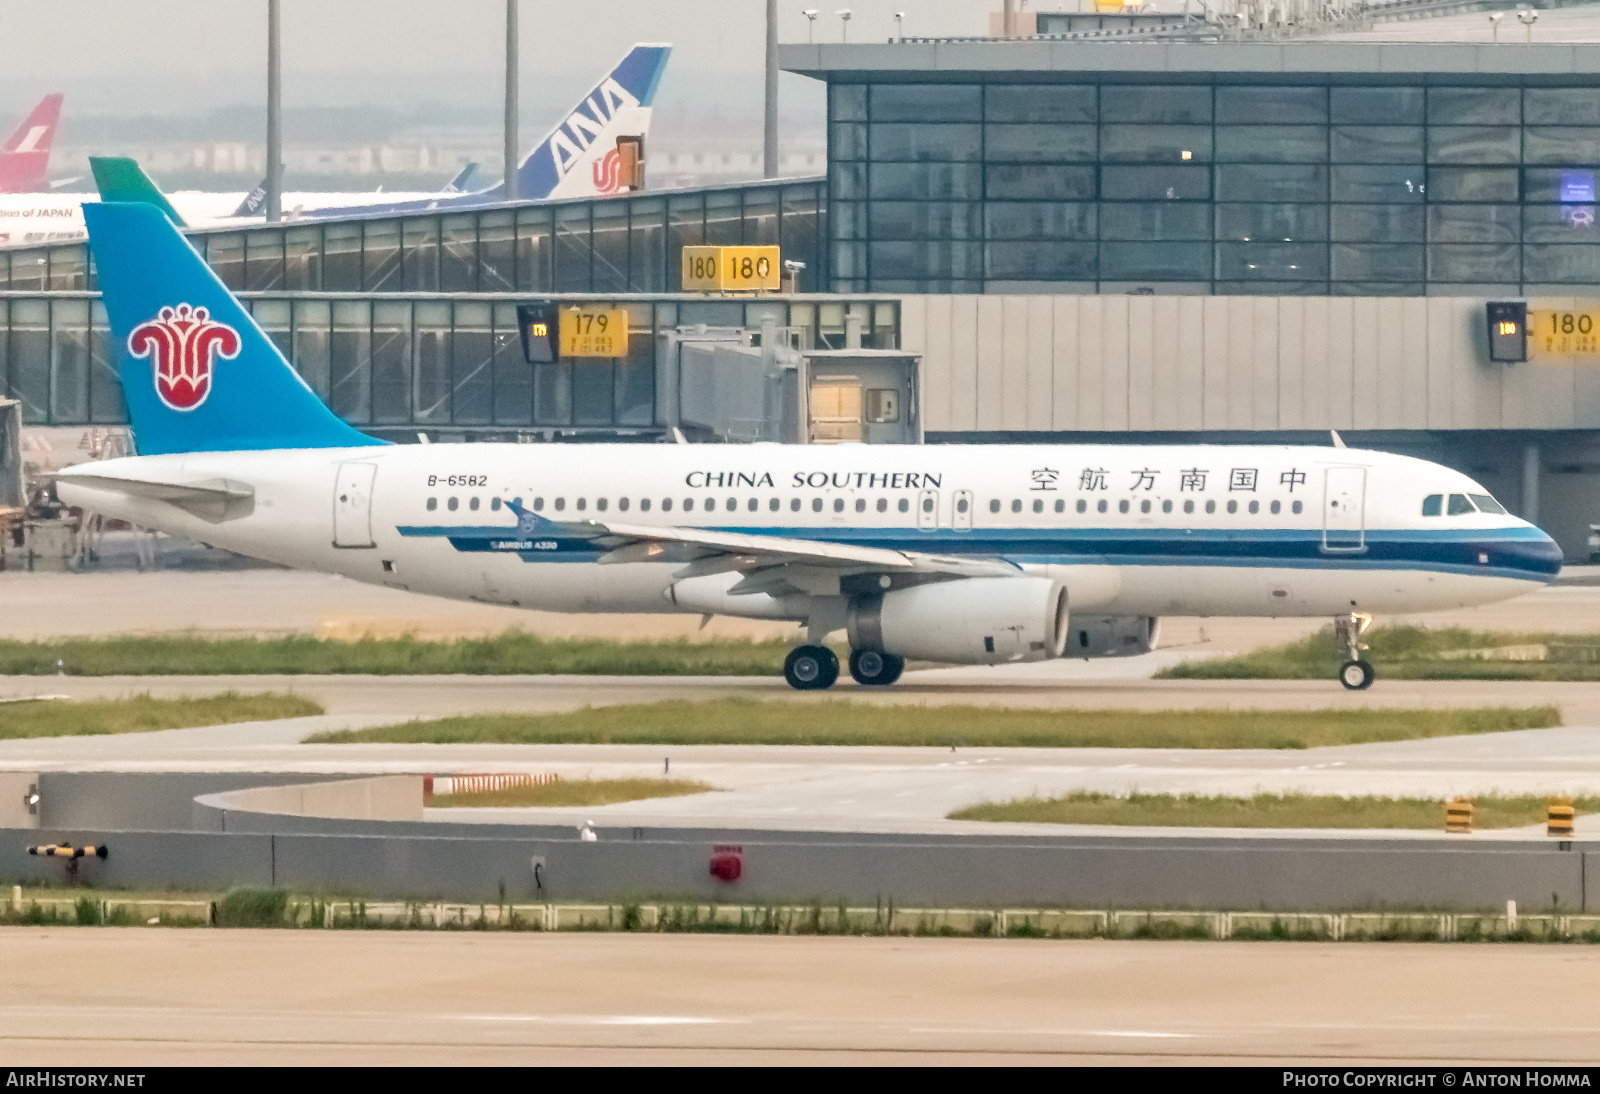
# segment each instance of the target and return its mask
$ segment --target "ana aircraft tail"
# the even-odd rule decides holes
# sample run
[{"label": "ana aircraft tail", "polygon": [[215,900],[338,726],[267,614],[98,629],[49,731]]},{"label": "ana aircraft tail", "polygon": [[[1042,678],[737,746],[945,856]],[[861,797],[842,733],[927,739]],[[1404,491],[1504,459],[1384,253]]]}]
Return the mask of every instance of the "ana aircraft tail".
[{"label": "ana aircraft tail", "polygon": [[121,354],[121,379],[139,454],[302,448],[337,448],[381,444],[340,420],[326,407],[167,217],[149,203],[87,203],[82,206],[113,339]]},{"label": "ana aircraft tail", "polygon": [[41,192],[49,189],[47,177],[49,155],[64,95],[58,93],[45,96],[0,148],[0,193]]},{"label": "ana aircraft tail", "polygon": [[479,166],[478,162],[474,161],[466,164],[462,169],[443,189],[443,193],[467,193],[475,181]]},{"label": "ana aircraft tail", "polygon": [[583,101],[537,145],[518,167],[518,198],[525,199],[580,197],[612,194],[622,188],[617,141],[619,137],[645,138],[651,121],[651,106],[672,47],[664,44],[638,44],[596,84]]},{"label": "ana aircraft tail", "polygon": [[126,157],[90,157],[91,170],[102,202],[119,203],[144,203],[160,209],[176,227],[188,227],[157,185],[134,159]]}]

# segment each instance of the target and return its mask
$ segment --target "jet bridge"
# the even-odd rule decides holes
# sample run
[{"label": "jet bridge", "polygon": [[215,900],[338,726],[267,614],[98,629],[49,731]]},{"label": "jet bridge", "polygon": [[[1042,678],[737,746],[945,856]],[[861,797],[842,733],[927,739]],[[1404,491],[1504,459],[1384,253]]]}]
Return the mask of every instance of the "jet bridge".
[{"label": "jet bridge", "polygon": [[21,547],[20,539],[26,507],[21,449],[21,405],[18,401],[0,399],[0,538],[0,559],[8,542]]}]

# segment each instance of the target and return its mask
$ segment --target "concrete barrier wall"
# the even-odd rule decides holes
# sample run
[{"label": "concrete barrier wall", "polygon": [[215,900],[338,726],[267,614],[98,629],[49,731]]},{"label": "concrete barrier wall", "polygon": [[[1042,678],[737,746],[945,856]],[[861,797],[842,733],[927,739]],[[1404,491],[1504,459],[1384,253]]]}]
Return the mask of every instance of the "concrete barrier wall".
[{"label": "concrete barrier wall", "polygon": [[[956,906],[1051,905],[1089,907],[1328,911],[1386,909],[1495,910],[1510,898],[1526,911],[1600,909],[1600,844],[1430,844],[1417,841],[1285,841],[1249,838],[1230,841],[1131,837],[1117,840],[1009,839],[902,841],[883,836],[842,839],[812,832],[773,842],[714,839],[580,841],[528,833],[488,833],[474,838],[397,835],[118,832],[0,829],[0,878],[33,884],[65,878],[62,862],[27,856],[29,842],[106,842],[111,857],[82,864],[83,880],[114,887],[224,888],[234,884],[278,885],[301,891],[380,898],[493,902],[501,898],[523,901],[609,901],[687,898],[728,902],[892,901],[904,905]],[[715,847],[739,847],[743,875],[732,884],[713,878],[708,867]]]},{"label": "concrete barrier wall", "polygon": [[423,778],[419,775],[391,775],[233,790],[195,797],[190,826],[199,831],[229,831],[229,819],[238,815],[251,816],[322,818],[373,821],[421,821],[423,817]]},{"label": "concrete barrier wall", "polygon": [[[265,772],[50,772],[38,775],[41,796],[39,822],[45,827],[112,828],[116,829],[178,830],[190,827],[195,796],[242,788],[326,781],[350,777],[342,775],[308,775]],[[9,813],[0,811],[0,827],[12,824]]]}]

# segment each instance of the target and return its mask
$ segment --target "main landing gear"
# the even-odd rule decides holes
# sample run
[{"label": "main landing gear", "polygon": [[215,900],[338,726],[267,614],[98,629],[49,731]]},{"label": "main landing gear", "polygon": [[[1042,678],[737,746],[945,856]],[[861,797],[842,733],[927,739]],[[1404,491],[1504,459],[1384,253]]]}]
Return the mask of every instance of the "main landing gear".
[{"label": "main landing gear", "polygon": [[[784,664],[784,676],[789,685],[798,690],[824,690],[832,686],[838,678],[840,665],[836,654],[826,646],[809,644],[797,647],[788,654]],[[852,656],[852,671],[854,666],[854,660]]]},{"label": "main landing gear", "polygon": [[849,660],[849,670],[852,677],[857,683],[867,686],[887,686],[896,683],[904,669],[904,658],[874,649],[858,649],[851,652]]},{"label": "main landing gear", "polygon": [[[835,683],[839,675],[840,665],[837,655],[827,647],[816,643],[798,646],[787,655],[784,666],[784,676],[789,685],[798,690],[825,690]],[[857,683],[867,686],[887,686],[897,682],[904,669],[904,658],[874,649],[856,649],[849,656],[849,673]]]},{"label": "main landing gear", "polygon": [[1375,678],[1375,670],[1369,662],[1361,658],[1361,653],[1369,648],[1359,640],[1373,622],[1370,614],[1353,612],[1335,619],[1336,638],[1346,647],[1347,659],[1340,667],[1339,680],[1347,690],[1364,690],[1370,686]]}]

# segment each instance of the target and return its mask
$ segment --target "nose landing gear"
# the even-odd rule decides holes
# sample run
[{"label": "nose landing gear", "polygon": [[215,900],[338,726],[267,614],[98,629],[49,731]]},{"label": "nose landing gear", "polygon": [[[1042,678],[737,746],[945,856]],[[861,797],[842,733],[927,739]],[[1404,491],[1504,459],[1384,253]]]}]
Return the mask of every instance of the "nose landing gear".
[{"label": "nose landing gear", "polygon": [[849,672],[857,683],[867,686],[887,686],[896,682],[904,670],[904,658],[875,649],[858,649],[851,652],[849,660]]},{"label": "nose landing gear", "polygon": [[1375,671],[1372,665],[1360,656],[1368,647],[1360,641],[1361,637],[1372,624],[1371,614],[1353,612],[1335,619],[1336,638],[1346,647],[1347,659],[1341,666],[1338,674],[1341,684],[1348,690],[1364,690],[1370,686],[1375,678]]},{"label": "nose landing gear", "polygon": [[832,650],[823,645],[802,645],[794,649],[787,655],[784,665],[784,677],[791,687],[800,690],[825,690],[836,682],[839,672],[839,660]]}]

